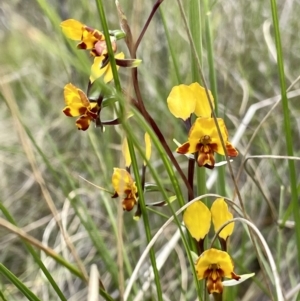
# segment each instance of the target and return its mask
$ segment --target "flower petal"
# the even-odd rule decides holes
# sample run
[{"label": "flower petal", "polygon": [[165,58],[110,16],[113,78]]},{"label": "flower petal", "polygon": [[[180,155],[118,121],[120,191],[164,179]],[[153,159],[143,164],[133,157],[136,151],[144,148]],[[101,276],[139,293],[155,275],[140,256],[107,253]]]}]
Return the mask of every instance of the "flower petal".
[{"label": "flower petal", "polygon": [[198,166],[200,167],[204,166],[210,169],[213,169],[215,165],[215,160],[213,151],[209,150],[205,152],[200,150],[205,148],[203,147],[201,147],[198,153],[197,160]]},{"label": "flower petal", "polygon": [[126,194],[126,191],[131,190],[136,190],[136,188],[133,180],[131,176],[125,169],[115,168],[114,167],[114,172],[112,176],[112,184],[115,190],[119,196]]},{"label": "flower petal", "polygon": [[100,41],[105,38],[104,37],[100,31],[84,26],[82,30],[82,34],[81,41],[82,42],[77,45],[77,48],[82,49],[90,49],[94,48],[95,44],[99,41]]},{"label": "flower petal", "polygon": [[83,115],[79,117],[76,121],[76,125],[79,130],[83,130],[83,131],[87,130],[90,124],[91,120],[91,118],[90,117],[86,115]]},{"label": "flower petal", "polygon": [[85,113],[87,109],[86,106],[88,102],[89,105],[89,102],[86,96],[83,91],[79,89],[75,86],[70,83],[64,86],[64,99],[67,106],[64,108],[63,112],[68,116],[72,116],[74,117],[85,114]]},{"label": "flower petal", "polygon": [[72,19],[67,19],[69,20],[62,21],[60,25],[65,36],[69,38],[70,39],[79,41],[80,39],[81,41],[83,26],[84,28],[84,24],[76,20]]},{"label": "flower petal", "polygon": [[128,146],[127,138],[125,138],[123,139],[122,148],[122,153],[125,160],[125,166],[128,167],[131,165],[131,158]]},{"label": "flower petal", "polygon": [[106,66],[102,67],[102,64],[105,59],[105,57],[103,54],[102,56],[98,56],[94,58],[94,62],[92,66],[91,67],[91,71],[90,80],[92,84],[97,78],[102,77],[105,72],[106,72],[109,62]]},{"label": "flower petal", "polygon": [[233,146],[230,142],[226,142],[226,149],[228,156],[233,157],[234,157],[238,156],[238,152]]},{"label": "flower petal", "polygon": [[132,210],[137,202],[136,198],[134,197],[127,197],[129,198],[125,198],[122,202],[122,204],[123,210],[130,211]]},{"label": "flower petal", "polygon": [[[144,136],[145,144],[145,155],[147,160],[149,161],[151,156],[151,142],[150,135],[146,132]],[[145,160],[144,161],[144,165],[146,166],[147,164]]]},{"label": "flower petal", "polygon": [[[196,103],[194,113],[199,117],[211,117],[211,110],[212,112],[206,93],[205,88],[199,85],[200,84],[196,82],[190,85],[189,86],[189,87],[192,91],[195,97],[196,101]],[[209,95],[214,107],[214,99],[212,95],[210,90],[208,90]]]},{"label": "flower petal", "polygon": [[[103,79],[105,83],[107,83],[113,80],[113,75],[111,65],[112,64],[108,63],[107,68],[107,69],[104,75],[104,79]],[[115,55],[116,60],[117,59],[124,59],[125,56],[123,52],[121,52]],[[119,68],[119,66],[117,66],[117,71]]]},{"label": "flower petal", "polygon": [[240,279],[238,279],[238,282],[236,279],[230,280],[226,280],[222,282],[223,286],[233,286],[238,285],[248,279],[254,276],[256,274],[254,273],[248,273],[250,274],[245,274],[239,275]]},{"label": "flower petal", "polygon": [[177,86],[173,87],[167,99],[167,101],[168,107],[170,111],[176,118],[180,118],[186,121],[195,110],[196,104],[196,99],[192,89],[188,86],[182,84]]},{"label": "flower petal", "polygon": [[190,144],[191,143],[187,142],[183,144],[176,149],[176,152],[180,154],[194,153],[196,151],[190,151]]},{"label": "flower petal", "polygon": [[[91,71],[90,80],[92,84],[97,78],[104,76],[103,81],[106,83],[110,82],[113,78],[112,70],[109,61],[103,68],[102,66],[103,62],[106,58],[106,56],[102,55],[103,56],[98,56],[94,58],[94,62],[91,68]],[[116,53],[115,57],[120,59],[124,58],[124,54],[125,53],[121,52],[117,54]],[[117,66],[117,69],[119,69],[119,66]]]},{"label": "flower petal", "polygon": [[[211,141],[209,145],[213,146],[213,150],[221,155],[225,155],[222,145],[217,129],[215,122],[213,118],[204,118],[200,117],[196,119],[196,120],[191,129],[189,133],[190,153],[198,151],[200,139],[208,135]],[[226,145],[228,139],[226,127],[224,121],[220,118],[216,118],[220,128],[221,134]]]},{"label": "flower petal", "polygon": [[202,202],[200,201],[196,201],[188,207],[185,211],[183,215],[183,220],[192,237],[196,239],[198,241],[206,236],[210,228],[211,222],[211,214],[209,210],[206,205]]},{"label": "flower petal", "polygon": [[[211,209],[212,221],[214,226],[215,232],[217,232],[223,224],[232,219],[233,219],[233,217],[232,213],[228,211],[228,206],[226,202],[225,202],[223,198],[217,198],[213,203]],[[219,236],[225,240],[231,235],[234,229],[234,223],[231,223],[225,227],[219,234]]]},{"label": "flower petal", "polygon": [[143,60],[137,59],[120,59],[116,58],[116,65],[122,67],[131,68],[135,68],[139,66],[142,61]]},{"label": "flower petal", "polygon": [[227,252],[222,251],[212,248],[211,248],[202,253],[198,259],[195,265],[197,276],[199,280],[205,278],[205,272],[209,269],[211,265],[217,265],[223,272],[224,277],[231,278],[233,278],[233,275],[232,275],[234,267],[231,258]]}]

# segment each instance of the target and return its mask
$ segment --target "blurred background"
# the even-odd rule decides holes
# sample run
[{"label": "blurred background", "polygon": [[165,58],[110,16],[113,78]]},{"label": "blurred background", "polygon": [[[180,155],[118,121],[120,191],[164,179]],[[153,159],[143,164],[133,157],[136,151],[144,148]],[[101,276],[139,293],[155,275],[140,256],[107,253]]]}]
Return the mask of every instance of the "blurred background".
[{"label": "blurred background", "polygon": [[[75,247],[88,271],[92,263],[96,263],[106,289],[119,301],[117,258],[119,245],[117,241],[117,226],[123,218],[124,280],[128,279],[146,244],[142,223],[134,221],[132,212],[122,215],[119,200],[85,182],[83,178],[112,192],[111,177],[114,167],[123,167],[124,163],[121,153],[122,132],[120,127],[106,127],[104,134],[92,125],[86,133],[76,129],[75,118],[68,118],[61,112],[64,107],[63,87],[70,82],[86,91],[90,61],[89,53],[76,50],[76,43],[67,41],[61,32],[59,25],[62,20],[73,18],[83,23],[102,30],[95,1],[1,0],[0,9],[0,201],[14,218],[18,226],[72,262],[73,258],[68,249],[51,213],[44,189],[48,192],[58,211]],[[245,149],[257,127],[279,98],[280,92],[270,1],[246,1],[220,0],[211,2],[209,17],[211,21],[219,103],[219,116],[225,119],[230,136],[241,153],[232,164],[235,174],[243,166],[238,183],[247,213],[263,234],[270,246],[279,270],[284,291],[289,292],[300,280],[299,271],[295,265],[296,251],[292,216],[287,215],[290,226],[278,227],[277,220],[282,218],[290,203],[289,177],[287,160],[268,158],[249,158],[245,168],[242,164]],[[137,53],[142,62],[138,70],[143,98],[147,109],[156,121],[173,151],[177,147],[171,140],[185,141],[186,136],[183,125],[168,112],[166,98],[175,84],[191,84],[191,50],[176,1],[165,0],[152,21]],[[289,100],[295,156],[299,156],[299,110],[300,12],[300,0],[278,1],[278,7],[287,87],[291,86]],[[18,237],[0,227],[0,261],[44,301],[56,299],[56,295]],[[232,289],[234,300],[269,300],[265,278],[261,273],[252,245],[243,227],[237,224],[229,247],[238,273],[256,272],[256,278]],[[165,300],[195,300],[196,295],[191,278],[191,270],[179,240],[160,272]],[[280,102],[262,124],[246,155],[286,155],[282,108]],[[41,253],[42,259],[68,300],[86,300],[87,288],[83,282],[53,260]],[[136,40],[153,6],[155,1],[119,1]],[[24,296],[4,277],[0,276],[0,289],[8,300],[25,300]],[[105,9],[110,30],[120,28],[115,1],[105,1]],[[158,170],[165,187],[172,189],[169,178],[157,153],[154,149],[151,161]],[[207,46],[204,33],[205,13],[201,11],[203,28],[199,28],[203,46],[202,62],[205,75],[208,81]],[[102,238],[96,246],[83,221],[87,214],[99,231],[95,239]],[[175,224],[170,226],[155,246],[156,251],[161,250],[177,229]],[[123,88],[133,94],[129,70],[120,70]],[[166,220],[153,213],[150,218],[153,235]],[[155,289],[151,286],[139,300],[155,300]],[[207,179],[211,179],[208,192],[216,193],[216,182],[211,178],[213,171],[207,170]],[[232,197],[234,188],[229,175],[226,190],[227,196]],[[139,292],[145,280],[142,276],[136,283],[134,293]],[[185,171],[188,163],[184,156],[176,156]],[[129,56],[125,43],[120,39],[117,47]],[[144,133],[136,121],[136,135],[142,139]],[[147,196],[149,202],[158,200],[160,196],[154,193]],[[184,1],[186,15],[190,14],[190,1]],[[102,115],[109,118],[114,114],[108,109]],[[170,216],[168,208],[160,208],[160,212]],[[175,55],[175,61],[170,52],[170,43]],[[293,294],[289,300],[297,300]],[[148,174],[147,182],[153,180]]]}]

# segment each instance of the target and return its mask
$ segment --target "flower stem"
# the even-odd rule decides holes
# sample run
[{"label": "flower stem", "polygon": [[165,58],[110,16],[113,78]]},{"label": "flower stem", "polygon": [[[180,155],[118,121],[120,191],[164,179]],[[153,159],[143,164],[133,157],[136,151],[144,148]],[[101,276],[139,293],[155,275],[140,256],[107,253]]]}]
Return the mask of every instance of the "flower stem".
[{"label": "flower stem", "polygon": [[[137,163],[136,157],[135,155],[133,143],[131,139],[128,139],[128,145],[132,161],[132,167],[135,177],[137,187],[139,194],[139,204],[143,219],[145,231],[147,242],[148,244],[151,240],[151,232],[150,225],[145,202],[142,184],[142,182],[139,175],[139,169]],[[159,275],[156,263],[155,253],[152,247],[149,254],[150,255],[150,259],[153,270],[155,280],[157,295],[159,301],[163,301],[162,295],[162,291],[160,282]]]},{"label": "flower stem", "polygon": [[224,294],[220,294],[214,293],[211,295],[213,295],[214,301],[222,301],[223,297],[222,299],[223,295]]},{"label": "flower stem", "polygon": [[140,34],[134,46],[134,54],[136,54],[136,52],[143,37],[152,19],[160,5],[164,0],[157,0],[153,7],[151,12]]},{"label": "flower stem", "polygon": [[[214,59],[213,38],[211,30],[211,24],[210,20],[211,16],[209,4],[208,0],[204,0],[205,20],[205,30],[206,42],[208,62],[209,72],[209,77],[210,87],[214,98],[215,108],[215,112],[216,116],[219,116],[218,107],[218,95],[216,75],[215,68]],[[218,194],[226,196],[225,179],[225,167],[221,165],[218,169],[217,192]],[[221,159],[221,155],[217,155],[217,160]]]}]

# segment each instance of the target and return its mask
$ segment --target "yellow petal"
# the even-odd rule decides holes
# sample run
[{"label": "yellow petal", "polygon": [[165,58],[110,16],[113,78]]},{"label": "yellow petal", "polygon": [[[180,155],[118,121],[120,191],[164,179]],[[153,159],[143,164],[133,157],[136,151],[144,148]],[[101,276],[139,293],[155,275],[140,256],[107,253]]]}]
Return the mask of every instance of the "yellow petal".
[{"label": "yellow petal", "polygon": [[[195,97],[196,101],[196,103],[194,113],[199,117],[211,117],[211,109],[205,90],[205,88],[201,86],[196,82],[190,85],[189,86],[189,87],[192,91]],[[210,99],[213,103],[213,107],[214,105],[214,99],[212,95],[210,90],[208,90],[209,95]]]},{"label": "yellow petal", "polygon": [[[147,160],[149,161],[151,156],[151,140],[149,134],[146,132],[144,136],[145,144],[145,155]],[[147,164],[145,160],[144,163],[145,166]]]},{"label": "yellow petal", "polygon": [[[108,63],[106,71],[103,78],[104,82],[107,83],[113,80],[113,75],[111,65],[112,64]],[[119,69],[118,65],[117,68],[118,69]]]},{"label": "yellow petal", "polygon": [[211,220],[211,214],[209,210],[203,202],[199,201],[197,201],[190,205],[185,211],[183,215],[183,220],[192,237],[199,241],[199,240],[204,238],[208,232],[210,228]]},{"label": "yellow petal", "polygon": [[196,104],[196,99],[192,89],[189,87],[185,85],[180,85],[178,86],[173,87],[167,99],[167,101],[168,107],[170,111],[176,118],[180,118],[186,121],[195,110]]},{"label": "yellow petal", "polygon": [[68,116],[77,116],[82,115],[86,112],[87,108],[86,104],[88,103],[89,105],[89,102],[84,92],[75,86],[70,83],[64,86],[64,99],[67,106],[63,111]]},{"label": "yellow petal", "polygon": [[103,54],[102,56],[96,57],[94,58],[94,62],[92,66],[91,67],[91,71],[90,80],[92,84],[97,78],[102,77],[105,72],[106,72],[108,65],[104,66],[106,67],[101,68],[103,62],[105,58]]},{"label": "yellow petal", "polygon": [[[113,75],[112,70],[110,62],[107,67],[107,69],[104,75],[104,79],[103,79],[105,83],[107,83],[113,80]],[[116,53],[115,58],[120,59],[124,59],[125,56],[123,52],[121,52],[117,54]],[[119,68],[119,66],[117,66],[117,71]]]},{"label": "yellow petal", "polygon": [[84,24],[76,20],[72,19],[67,19],[69,20],[62,21],[60,25],[65,36],[73,40],[77,40],[77,41],[81,40],[83,27],[84,27]]},{"label": "yellow petal", "polygon": [[127,138],[124,138],[122,145],[122,153],[125,160],[125,166],[128,167],[131,165],[131,158],[128,146]]},{"label": "yellow petal", "polygon": [[101,38],[101,33],[97,30],[91,30],[90,28],[84,27],[82,31],[82,36],[81,41],[79,48],[84,49],[90,49],[94,48],[95,43]]},{"label": "yellow petal", "polygon": [[[195,122],[192,127],[189,133],[189,142],[190,144],[189,153],[193,153],[198,150],[198,145],[201,139],[205,136],[209,136],[211,142],[214,146],[213,148],[215,152],[220,153],[218,154],[225,155],[222,145],[217,129],[215,122],[213,118],[205,118],[199,117]],[[225,143],[225,145],[228,140],[227,131],[223,119],[217,117],[217,122],[218,122],[223,139]]]},{"label": "yellow petal", "polygon": [[[215,232],[219,230],[222,225],[233,218],[233,214],[228,211],[228,206],[226,202],[225,202],[223,198],[219,198],[214,201],[214,202],[211,208],[212,221],[214,226]],[[231,235],[234,229],[234,223],[231,223],[225,227],[219,234],[219,236],[225,240],[227,239],[227,237]]]},{"label": "yellow petal", "polygon": [[231,278],[236,274],[232,274],[233,272],[234,267],[231,259],[228,253],[226,252],[211,248],[202,253],[196,262],[195,267],[197,275],[197,278],[200,280],[205,278],[205,273],[211,266],[212,265],[217,265],[223,272],[225,277],[230,278]]},{"label": "yellow petal", "polygon": [[115,168],[114,167],[114,172],[112,176],[112,184],[115,190],[119,196],[121,195],[128,194],[124,191],[132,190],[134,190],[136,189],[135,185],[131,176],[125,169]]},{"label": "yellow petal", "polygon": [[[98,56],[94,58],[94,62],[91,68],[91,71],[90,80],[92,84],[96,79],[101,77],[104,76],[103,81],[106,83],[110,82],[113,78],[112,70],[109,61],[107,65],[101,68],[102,64],[105,59],[105,57],[103,54],[102,56]],[[120,59],[124,58],[124,54],[125,53],[121,52],[114,57]],[[117,69],[119,69],[119,66],[117,66]]]}]

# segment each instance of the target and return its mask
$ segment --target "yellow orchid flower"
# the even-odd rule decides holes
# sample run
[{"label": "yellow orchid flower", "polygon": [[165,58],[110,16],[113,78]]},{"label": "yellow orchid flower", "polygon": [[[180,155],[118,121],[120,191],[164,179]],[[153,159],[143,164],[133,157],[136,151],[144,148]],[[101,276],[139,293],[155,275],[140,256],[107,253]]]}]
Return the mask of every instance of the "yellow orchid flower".
[{"label": "yellow orchid flower", "polygon": [[207,234],[209,231],[211,224],[211,213],[207,207],[203,202],[199,201],[197,201],[190,205],[185,211],[183,215],[183,220],[192,237],[196,239],[198,241],[200,241],[200,239],[204,239]]},{"label": "yellow orchid flower", "polygon": [[[170,111],[176,118],[182,118],[185,122],[194,112],[197,117],[211,117],[211,108],[204,88],[196,82],[188,86],[183,84],[173,87],[167,99],[168,106]],[[209,90],[208,91],[209,95],[212,102],[214,102],[213,96]]]},{"label": "yellow orchid flower", "polygon": [[[233,219],[233,217],[232,213],[228,211],[228,206],[226,202],[225,202],[223,198],[217,198],[213,203],[211,207],[212,222],[213,222],[215,232],[217,232],[223,224],[232,219]],[[234,229],[234,223],[230,223],[219,233],[219,237],[225,240],[226,241],[227,239],[232,233]]]},{"label": "yellow orchid flower", "polygon": [[[97,78],[98,78],[102,76],[105,83],[106,83],[110,82],[113,78],[112,70],[109,59],[107,54],[105,55],[98,56],[94,58],[94,62],[91,68],[91,73],[90,80],[92,84]],[[119,53],[114,56],[118,70],[120,66],[121,67],[132,68],[136,68],[141,62],[141,60],[137,59],[124,59],[124,54],[125,53],[121,52]]]},{"label": "yellow orchid flower", "polygon": [[[201,117],[197,118],[195,122],[191,128],[188,137],[188,141],[176,149],[176,153],[185,154],[198,153],[197,160],[198,165],[201,167],[203,166],[208,168],[213,169],[215,164],[214,153],[218,153],[222,155],[225,155],[219,135],[213,118],[205,118]],[[238,154],[238,152],[232,145],[228,140],[228,135],[226,127],[224,122],[222,118],[217,118],[217,120],[223,139],[225,143],[226,149],[228,156],[232,157],[236,157]]]},{"label": "yellow orchid flower", "polygon": [[[209,231],[211,224],[211,219],[214,226],[215,231],[218,231],[222,225],[233,218],[233,216],[228,210],[228,206],[223,198],[217,198],[213,203],[210,210],[208,208],[202,201],[197,201],[191,204],[185,211],[183,215],[183,221],[191,236],[197,240],[199,249],[200,252],[204,251],[204,240]],[[227,247],[227,238],[232,234],[234,227],[234,223],[229,223],[219,234],[220,242],[223,250],[226,251]]]},{"label": "yellow orchid flower", "polygon": [[125,169],[115,168],[112,177],[112,184],[114,188],[115,192],[115,194],[111,197],[117,197],[119,196],[124,198],[122,202],[123,208],[123,209],[127,211],[131,211],[137,202],[137,198],[136,196],[137,192],[137,188],[131,176]]},{"label": "yellow orchid flower", "polygon": [[[81,42],[77,46],[78,49],[84,49],[91,50],[91,54],[94,56],[101,56],[107,54],[107,49],[105,39],[103,33],[96,29],[90,27],[76,20],[72,19],[64,20],[60,25],[65,36],[72,40],[79,41]],[[114,53],[117,49],[115,38],[111,37],[111,40]]]},{"label": "yellow orchid flower", "polygon": [[237,282],[240,278],[240,276],[235,274],[233,270],[234,266],[230,256],[227,252],[222,251],[212,248],[202,253],[195,263],[195,268],[198,280],[206,279],[206,284],[208,293],[215,293],[222,294],[223,290],[222,278],[224,277],[237,280]]},{"label": "yellow orchid flower", "polygon": [[[113,75],[111,65],[109,61],[103,66],[103,62],[105,62],[107,58],[107,57],[103,55],[94,58],[94,62],[91,68],[91,71],[90,80],[92,84],[96,79],[102,77],[103,75],[103,81],[106,83],[110,82],[113,78]],[[124,59],[124,55],[125,56],[123,52],[121,52],[117,54],[115,56],[116,59]],[[119,69],[119,66],[117,66],[117,69]]]},{"label": "yellow orchid flower", "polygon": [[77,128],[84,131],[88,129],[91,121],[95,121],[97,119],[100,109],[97,103],[91,103],[85,93],[81,90],[75,86],[70,83],[64,87],[64,98],[66,106],[63,110],[64,114],[69,117],[74,117],[81,116],[77,119],[76,124]]}]

